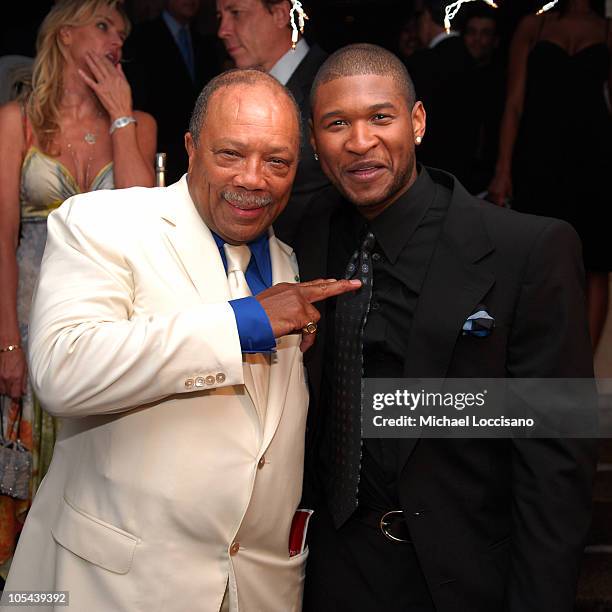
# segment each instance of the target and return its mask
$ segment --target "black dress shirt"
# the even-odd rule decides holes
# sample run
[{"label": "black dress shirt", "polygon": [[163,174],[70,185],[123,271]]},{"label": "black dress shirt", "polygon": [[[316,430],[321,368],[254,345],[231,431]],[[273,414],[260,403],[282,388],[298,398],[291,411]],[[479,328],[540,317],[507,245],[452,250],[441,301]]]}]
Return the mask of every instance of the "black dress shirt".
[{"label": "black dress shirt", "polygon": [[[450,200],[450,191],[432,181],[425,169],[420,169],[418,178],[406,193],[368,224],[353,205],[347,203],[332,216],[330,236],[334,236],[329,249],[328,276],[342,279],[348,261],[359,245],[364,232],[368,227],[376,237],[376,244],[372,254],[373,270],[373,291],[364,332],[363,352],[365,377],[380,378],[402,378],[407,344],[419,296]],[[398,467],[397,439],[363,439],[359,503],[374,509],[387,510],[399,508],[396,484]],[[324,396],[331,398],[333,389],[333,371],[334,339],[332,330],[326,349],[326,365],[323,382],[328,391]],[[324,441],[321,458],[325,464],[327,454]],[[330,320],[334,320],[334,307],[330,305]]]}]

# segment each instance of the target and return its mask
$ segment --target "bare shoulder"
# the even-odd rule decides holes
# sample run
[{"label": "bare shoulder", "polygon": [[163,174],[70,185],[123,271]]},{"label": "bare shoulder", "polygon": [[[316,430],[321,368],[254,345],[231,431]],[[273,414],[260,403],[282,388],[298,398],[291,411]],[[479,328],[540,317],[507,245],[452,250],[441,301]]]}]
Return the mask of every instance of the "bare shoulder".
[{"label": "bare shoulder", "polygon": [[23,124],[22,111],[19,102],[10,102],[0,106],[0,155],[4,161],[21,159],[25,150],[25,138]]},{"label": "bare shoulder", "polygon": [[523,39],[528,42],[533,42],[537,36],[537,34],[543,26],[544,16],[532,14],[528,14],[520,21],[514,37]]},{"label": "bare shoulder", "polygon": [[2,133],[8,136],[10,134],[11,138],[17,133],[22,134],[23,129],[22,126],[22,112],[20,104],[16,101],[12,101],[0,106],[0,125],[2,129]]},{"label": "bare shoulder", "polygon": [[133,112],[139,126],[145,129],[149,130],[156,129],[156,122],[153,116],[147,112],[135,110]]}]

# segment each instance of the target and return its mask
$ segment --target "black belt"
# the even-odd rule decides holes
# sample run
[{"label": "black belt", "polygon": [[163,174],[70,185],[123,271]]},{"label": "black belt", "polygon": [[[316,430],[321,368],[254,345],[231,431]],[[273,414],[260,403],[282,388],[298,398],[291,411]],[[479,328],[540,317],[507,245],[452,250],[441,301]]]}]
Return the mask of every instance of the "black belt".
[{"label": "black belt", "polygon": [[396,543],[412,543],[408,527],[402,510],[380,511],[373,510],[366,507],[359,506],[351,517],[380,531],[388,539]]}]

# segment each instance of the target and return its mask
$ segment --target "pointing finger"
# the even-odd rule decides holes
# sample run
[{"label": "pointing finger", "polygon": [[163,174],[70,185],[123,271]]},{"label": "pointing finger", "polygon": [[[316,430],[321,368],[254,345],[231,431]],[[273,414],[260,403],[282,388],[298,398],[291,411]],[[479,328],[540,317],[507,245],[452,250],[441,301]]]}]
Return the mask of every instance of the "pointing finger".
[{"label": "pointing finger", "polygon": [[343,280],[309,286],[301,286],[300,290],[304,298],[311,303],[313,303],[332,297],[351,291],[355,291],[361,287],[361,281],[355,279],[353,280]]},{"label": "pointing finger", "polygon": [[326,279],[321,278],[313,280],[299,283],[300,287],[319,285],[328,283],[337,282],[337,279]]}]

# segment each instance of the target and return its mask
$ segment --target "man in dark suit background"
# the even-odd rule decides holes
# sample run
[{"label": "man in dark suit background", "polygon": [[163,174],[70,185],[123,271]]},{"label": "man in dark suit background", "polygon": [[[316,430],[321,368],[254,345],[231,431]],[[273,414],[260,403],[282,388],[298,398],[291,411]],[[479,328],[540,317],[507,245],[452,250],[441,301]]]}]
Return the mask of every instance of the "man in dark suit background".
[{"label": "man in dark suit background", "polygon": [[[315,346],[305,355],[311,389],[307,446],[307,475],[302,506],[316,509],[310,527],[304,610],[314,612],[572,612],[578,573],[589,522],[596,447],[592,441],[576,439],[360,439],[361,376],[375,378],[590,378],[594,374],[584,306],[584,285],[579,239],[565,222],[517,213],[482,202],[470,196],[452,175],[416,164],[414,147],[427,138],[425,113],[403,64],[389,52],[371,45],[353,45],[335,52],[322,66],[312,86],[313,145],[333,186],[314,198],[295,246],[302,279],[360,277],[362,290],[322,305]],[[496,321],[489,334],[463,333],[471,316],[479,310]]]},{"label": "man in dark suit background", "polygon": [[407,66],[414,83],[418,98],[422,101],[427,111],[428,135],[417,153],[417,158],[421,163],[450,172],[465,184],[470,174],[472,160],[477,147],[479,122],[478,85],[475,64],[458,32],[453,30],[447,33],[444,26],[445,6],[450,3],[446,0],[423,0],[423,10],[419,13],[417,24],[419,37],[424,48],[417,51],[408,59]]},{"label": "man in dark suit background", "polygon": [[[238,68],[259,68],[268,72],[291,91],[300,107],[303,133],[307,136],[310,113],[309,93],[311,85],[318,69],[328,55],[317,45],[309,46],[303,37],[292,51],[292,31],[290,27],[290,11],[292,4],[289,0],[217,0],[219,23],[218,35]],[[275,233],[282,240],[291,244],[308,202],[314,193],[328,185],[328,181],[322,172],[307,137],[304,137],[300,155],[300,161],[289,204],[274,224]]]},{"label": "man in dark suit background", "polygon": [[478,112],[478,135],[476,148],[471,163],[469,178],[465,185],[472,194],[484,194],[493,177],[498,154],[500,125],[505,103],[505,89],[506,65],[498,51],[499,41],[498,11],[483,3],[476,3],[467,8],[462,29],[462,37],[467,50],[475,62],[475,77],[477,93],[477,101],[474,107]]},{"label": "man in dark suit background", "polygon": [[158,127],[158,151],[167,153],[166,168],[167,182],[174,182],[181,177],[188,165],[187,155],[184,143],[184,136],[187,131],[192,109],[198,95],[206,83],[220,71],[214,39],[207,39],[195,31],[192,25],[200,6],[200,0],[166,0],[162,14],[155,19],[136,25],[124,47],[125,71],[132,88],[135,106],[149,112],[155,117]]}]

